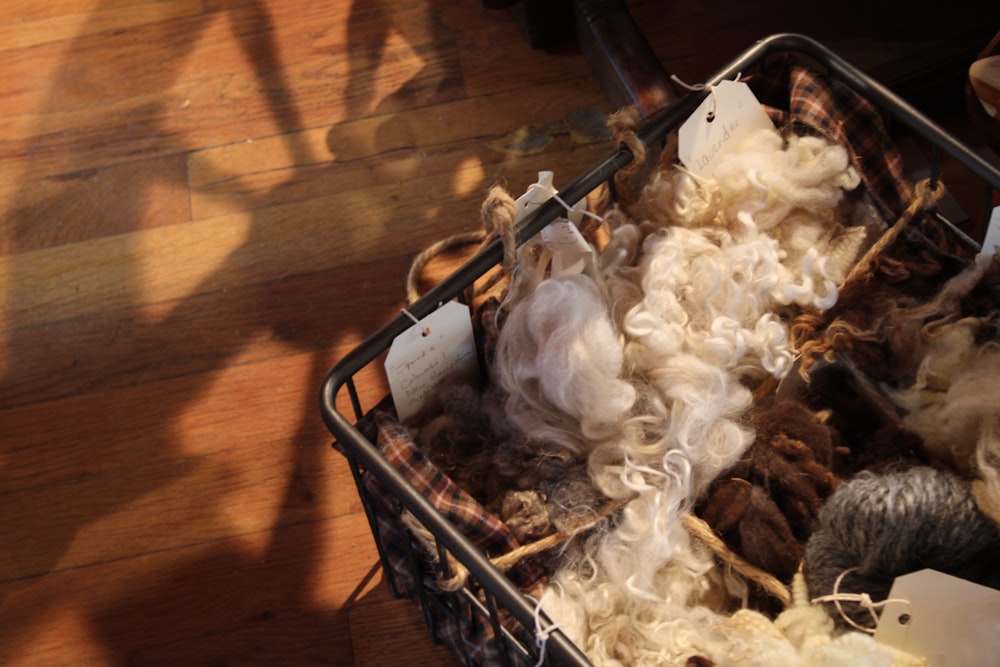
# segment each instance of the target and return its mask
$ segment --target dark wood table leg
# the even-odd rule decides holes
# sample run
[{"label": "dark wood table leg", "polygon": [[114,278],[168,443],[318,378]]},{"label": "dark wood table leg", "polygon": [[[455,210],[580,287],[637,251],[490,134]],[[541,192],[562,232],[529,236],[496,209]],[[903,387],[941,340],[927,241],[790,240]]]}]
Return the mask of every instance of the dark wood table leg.
[{"label": "dark wood table leg", "polygon": [[636,105],[645,118],[677,99],[677,94],[667,72],[653,51],[623,0],[575,0],[577,37],[580,47],[613,104],[620,106]]}]

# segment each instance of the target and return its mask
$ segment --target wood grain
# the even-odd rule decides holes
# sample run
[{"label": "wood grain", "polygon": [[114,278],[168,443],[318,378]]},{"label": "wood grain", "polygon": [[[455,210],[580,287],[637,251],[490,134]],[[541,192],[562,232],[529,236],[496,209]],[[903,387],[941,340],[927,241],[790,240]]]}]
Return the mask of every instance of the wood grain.
[{"label": "wood grain", "polygon": [[[348,616],[352,628],[362,628],[379,627],[385,635],[377,639],[366,632],[351,632],[355,639],[352,648],[357,664],[373,667],[406,667],[410,665],[449,664],[455,659],[444,645],[432,643],[421,616],[416,616],[411,612],[416,608],[408,601],[388,601],[351,607]],[[414,645],[413,638],[419,631],[427,635],[426,641]]]},{"label": "wood grain", "polygon": [[0,255],[16,254],[187,221],[191,219],[191,199],[187,179],[187,165],[183,155],[168,155],[124,164],[81,170],[52,177],[26,181],[9,180],[0,184],[0,207]]},{"label": "wood grain", "polygon": [[224,364],[240,365],[307,350],[323,350],[336,345],[344,352],[395,314],[405,304],[402,277],[408,269],[410,257],[406,255],[224,290],[216,290],[182,300],[104,312],[21,328],[10,333],[20,353],[7,364],[6,382],[0,386],[0,402],[8,406],[80,393],[123,387],[208,371]]},{"label": "wood grain", "polygon": [[[563,81],[557,86],[526,87],[517,97],[507,94],[486,95],[340,123],[335,126],[193,152],[189,165],[194,217],[199,218],[226,213],[256,197],[265,205],[383,184],[397,184],[417,176],[451,176],[454,194],[481,197],[487,186],[504,179],[530,182],[535,165],[487,147],[484,138],[504,135],[534,122],[560,120],[573,111],[594,106],[603,111],[596,84],[589,78]],[[574,175],[610,148],[607,142],[581,145],[563,137],[552,136],[557,143],[546,154],[545,162],[567,175]],[[311,155],[324,156],[323,160],[305,167],[297,164],[291,146],[294,142]],[[453,119],[477,119],[474,124]],[[527,106],[522,99],[534,100]]]},{"label": "wood grain", "polygon": [[[344,607],[374,563],[373,546],[367,524],[350,516],[296,525],[188,547],[55,572],[41,578],[26,579],[6,585],[0,613],[5,630],[0,659],[4,664],[55,664],[108,654],[124,654],[176,645],[189,638],[209,638],[243,628],[265,627],[274,618],[298,619],[328,610],[329,632],[336,636],[345,626],[337,611]],[[243,651],[238,644],[215,643],[215,651],[231,657]],[[366,586],[380,585],[375,579]],[[340,646],[349,651],[349,642]]]},{"label": "wood grain", "polygon": [[[0,515],[4,516],[0,557],[0,663],[15,665],[90,664],[355,664],[352,636],[366,629],[348,621],[350,605],[384,604],[420,642],[425,636],[410,602],[390,602],[379,576],[370,576],[377,559],[346,462],[332,451],[315,402],[320,380],[334,362],[403,305],[402,280],[412,255],[429,241],[463,228],[478,207],[429,212],[431,202],[450,201],[463,172],[465,202],[474,200],[485,176],[460,151],[475,147],[475,134],[434,170],[381,168],[382,180],[337,174],[324,138],[338,122],[435,107],[448,118],[448,104],[465,98],[457,47],[429,5],[398,2],[352,11],[345,3],[319,8],[309,3],[66,1],[46,4],[7,3],[0,12],[0,79],[19,82],[3,92],[0,228],[2,377],[0,384]],[[205,191],[198,156],[217,159],[224,181],[266,174],[270,181],[240,180],[238,197]],[[373,405],[387,390],[375,368],[357,378],[363,404]],[[431,152],[451,140],[422,128],[416,140],[388,152]],[[260,170],[252,146],[274,150],[284,161]],[[315,147],[298,140],[305,135],[321,138]],[[386,160],[378,146],[369,160]]]},{"label": "wood grain", "polygon": [[163,0],[156,2],[129,3],[125,2],[71,2],[37,3],[17,2],[7,3],[0,13],[0,43],[3,49],[18,49],[73,38],[78,36],[132,28],[149,23],[166,21],[199,13],[202,9],[202,0]]},{"label": "wood grain", "polygon": [[[446,201],[452,193],[447,179],[417,177],[410,181],[411,193],[406,199],[398,196],[398,185],[375,186],[269,208],[144,230],[0,258],[0,280],[15,287],[4,315],[17,326],[28,326],[120,309],[133,304],[159,304],[244,285],[272,281],[302,273],[327,270],[380,254],[393,255],[428,243],[434,238],[426,225],[420,225],[439,202]],[[453,222],[449,233],[463,227]],[[346,212],[333,220],[332,212]]]}]

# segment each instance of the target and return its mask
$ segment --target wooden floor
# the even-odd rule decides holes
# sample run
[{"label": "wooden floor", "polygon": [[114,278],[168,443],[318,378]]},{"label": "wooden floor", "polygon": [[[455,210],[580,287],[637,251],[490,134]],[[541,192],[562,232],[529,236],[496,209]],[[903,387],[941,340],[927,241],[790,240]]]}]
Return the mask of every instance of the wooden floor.
[{"label": "wooden floor", "polygon": [[[293,1],[289,0],[10,0],[0,4],[0,583],[0,665],[447,665],[454,659],[429,640],[410,602],[391,600],[382,582],[371,537],[344,460],[331,451],[315,400],[322,377],[335,361],[403,306],[403,276],[414,253],[441,236],[476,228],[478,204],[488,186],[498,181],[519,192],[548,167],[564,182],[605,153],[609,145],[568,129],[567,117],[583,109],[612,110],[575,49],[546,53],[529,49],[508,12],[486,12],[476,0]],[[778,13],[753,24],[736,21],[717,42],[704,39],[715,3],[635,4],[645,27],[660,25],[654,45],[684,79],[696,82],[758,37],[782,29],[806,29]],[[831,35],[861,55],[908,40],[871,28],[862,34],[836,23]],[[386,392],[379,378],[360,388],[369,400]]]}]

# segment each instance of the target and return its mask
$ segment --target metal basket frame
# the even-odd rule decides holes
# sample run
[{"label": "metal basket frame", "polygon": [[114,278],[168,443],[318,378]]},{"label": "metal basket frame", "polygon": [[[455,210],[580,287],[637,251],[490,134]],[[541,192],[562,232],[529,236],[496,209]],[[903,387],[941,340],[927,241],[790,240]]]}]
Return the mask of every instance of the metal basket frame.
[{"label": "metal basket frame", "polygon": [[[519,642],[502,624],[500,610],[505,609],[527,629],[535,628],[536,603],[524,594],[430,504],[354,425],[365,413],[355,386],[354,375],[380,358],[397,336],[412,326],[412,320],[401,314],[371,335],[336,364],[324,380],[320,395],[321,415],[348,460],[381,557],[387,583],[397,598],[400,594],[380,540],[376,522],[378,509],[362,483],[362,470],[374,475],[396,500],[435,536],[440,557],[435,566],[425,562],[413,551],[409,559],[415,581],[423,582],[427,573],[449,576],[445,549],[469,571],[471,584],[451,594],[417,584],[416,602],[424,612],[433,641],[439,640],[430,605],[440,605],[447,613],[487,623],[493,627],[501,665],[513,664],[515,655],[534,663],[539,649]],[[790,34],[777,34],[755,43],[706,82],[712,84],[750,71],[767,57],[783,52],[803,57],[872,102],[888,117],[931,143],[931,179],[937,179],[940,153],[950,156],[984,183],[983,221],[987,221],[993,192],[1000,189],[1000,171],[881,84],[876,82],[825,46],[807,36]],[[462,298],[463,291],[501,261],[502,249],[499,239],[490,244],[408,308],[410,314],[421,319],[449,300]],[[559,192],[565,201],[578,201],[632,161],[632,152],[623,145],[610,153]],[[646,146],[661,140],[690,116],[709,92],[695,90],[656,114],[637,133]],[[548,664],[590,667],[590,661],[561,631],[554,631],[547,639],[545,659]],[[564,212],[560,204],[550,199],[515,233],[519,246]],[[344,415],[336,408],[337,395],[345,389],[349,394],[353,415]],[[473,591],[470,585],[484,593],[485,604]]]}]

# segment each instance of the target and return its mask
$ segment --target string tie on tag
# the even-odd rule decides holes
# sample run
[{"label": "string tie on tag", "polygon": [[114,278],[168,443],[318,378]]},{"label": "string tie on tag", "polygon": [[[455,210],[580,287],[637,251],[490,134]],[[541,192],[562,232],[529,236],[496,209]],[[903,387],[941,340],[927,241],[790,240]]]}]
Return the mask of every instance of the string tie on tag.
[{"label": "string tie on tag", "polygon": [[[672,74],[670,79],[683,88],[693,92],[708,91],[711,101],[711,106],[706,115],[706,121],[711,122],[715,119],[717,104],[717,100],[715,90],[716,86],[713,84],[700,83],[694,84],[689,84],[680,79],[676,74]],[[742,73],[738,72],[733,80],[736,82],[741,81]]]},{"label": "string tie on tag", "polygon": [[547,589],[537,603],[534,610],[534,623],[535,643],[539,650],[539,657],[534,667],[541,667],[545,660],[547,642],[552,633],[562,628],[558,623],[552,623],[543,629],[542,607],[547,596],[551,593],[551,589]]},{"label": "string tie on tag", "polygon": [[[420,320],[411,313],[405,308],[401,309],[401,313],[407,317],[412,321],[418,326],[422,326]],[[428,336],[431,332],[430,327],[423,327],[422,334],[420,334],[424,337]]]},{"label": "string tie on tag", "polygon": [[[535,182],[527,188],[529,192],[538,189],[542,190],[548,194],[567,211],[567,214],[575,209],[559,196],[556,190],[539,182]],[[585,209],[580,209],[577,211],[584,215],[603,223],[605,218]]]},{"label": "string tie on tag", "polygon": [[812,599],[811,603],[818,603],[833,602],[842,619],[855,629],[874,635],[877,630],[862,626],[849,617],[841,606],[841,602],[854,602],[869,612],[876,626],[879,621],[878,610],[892,602],[909,604],[909,601],[900,599],[886,599],[875,603],[867,593],[843,593],[839,592],[840,585],[846,575],[857,570],[857,568],[849,568],[841,573],[834,582],[833,593]]}]

